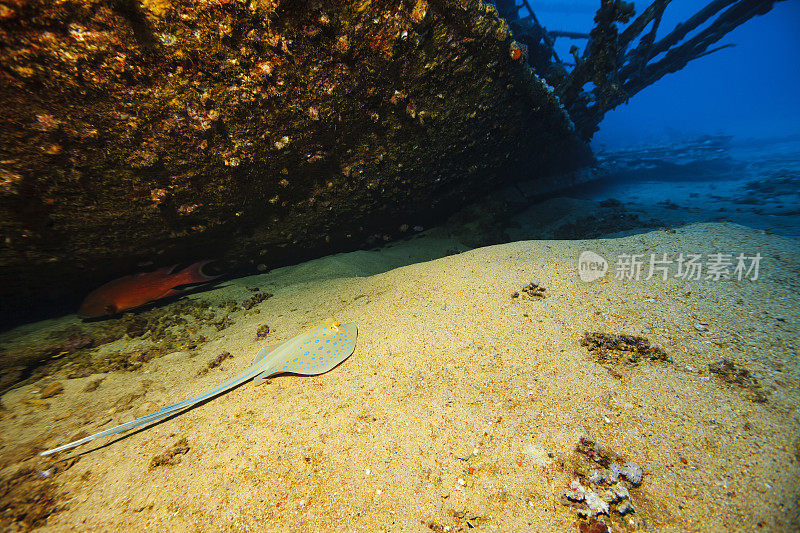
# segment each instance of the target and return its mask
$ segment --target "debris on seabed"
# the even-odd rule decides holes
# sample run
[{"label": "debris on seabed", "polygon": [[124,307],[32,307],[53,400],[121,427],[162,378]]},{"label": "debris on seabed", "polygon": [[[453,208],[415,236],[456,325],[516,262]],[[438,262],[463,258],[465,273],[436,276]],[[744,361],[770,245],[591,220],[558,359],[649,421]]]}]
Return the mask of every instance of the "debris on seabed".
[{"label": "debris on seabed", "polygon": [[265,324],[261,326],[257,329],[256,335],[257,339],[262,339],[266,337],[270,332],[270,326]]},{"label": "debris on seabed", "polygon": [[[524,285],[521,290],[528,298],[525,299],[541,299],[546,297],[545,290],[546,292],[546,288],[541,285],[539,279],[534,278]],[[512,293],[512,298],[516,298],[520,297],[520,291],[516,291]]]},{"label": "debris on seabed", "polygon": [[745,389],[749,390],[751,394],[751,398],[754,402],[763,403],[768,399],[767,395],[763,390],[759,382],[747,369],[741,368],[736,366],[733,361],[723,358],[720,362],[709,363],[709,371],[719,377],[722,381],[732,384],[736,384]]},{"label": "debris on seabed", "polygon": [[636,363],[643,357],[651,360],[670,361],[669,357],[663,349],[657,346],[652,346],[648,338],[626,334],[615,334],[599,332],[585,332],[580,345],[587,347],[590,353],[596,356],[599,363]]},{"label": "debris on seabed", "polygon": [[[579,517],[587,519],[578,524],[581,531],[608,531],[608,525],[596,517],[605,514],[612,523],[615,518],[636,512],[630,489],[640,486],[643,480],[643,472],[640,466],[609,449],[605,448],[587,437],[581,437],[573,455],[573,472],[577,477],[569,484],[561,498],[561,503],[576,509]],[[600,468],[589,468],[595,464]]]},{"label": "debris on seabed", "polygon": [[190,449],[187,439],[183,437],[163,453],[155,456],[151,460],[150,467],[151,469],[162,466],[173,466],[179,464],[181,461],[181,455],[186,454]]}]

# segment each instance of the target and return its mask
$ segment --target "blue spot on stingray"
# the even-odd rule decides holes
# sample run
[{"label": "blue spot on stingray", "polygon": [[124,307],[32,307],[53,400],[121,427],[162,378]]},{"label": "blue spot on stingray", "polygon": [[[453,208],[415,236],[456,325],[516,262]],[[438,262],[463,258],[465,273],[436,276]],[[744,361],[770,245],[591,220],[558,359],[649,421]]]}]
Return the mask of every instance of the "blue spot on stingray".
[{"label": "blue spot on stingray", "polygon": [[329,354],[332,352],[329,350],[326,352]]},{"label": "blue spot on stingray", "polygon": [[293,362],[297,362],[299,358],[295,358],[293,361]]}]

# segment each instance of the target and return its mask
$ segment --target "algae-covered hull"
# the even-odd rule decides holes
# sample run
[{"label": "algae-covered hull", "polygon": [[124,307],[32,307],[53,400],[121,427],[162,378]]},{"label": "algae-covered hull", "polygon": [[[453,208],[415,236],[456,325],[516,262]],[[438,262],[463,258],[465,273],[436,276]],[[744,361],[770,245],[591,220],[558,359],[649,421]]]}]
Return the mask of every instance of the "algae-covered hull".
[{"label": "algae-covered hull", "polygon": [[142,267],[207,257],[226,260],[231,270],[271,267],[362,245],[370,235],[396,232],[399,225],[429,224],[508,179],[530,180],[581,168],[593,158],[548,87],[528,69],[523,52],[491,5],[468,0],[263,2],[136,0],[51,2],[18,0],[0,7],[0,105],[5,112],[0,128],[0,297],[18,312],[34,303],[75,298],[106,280]]}]

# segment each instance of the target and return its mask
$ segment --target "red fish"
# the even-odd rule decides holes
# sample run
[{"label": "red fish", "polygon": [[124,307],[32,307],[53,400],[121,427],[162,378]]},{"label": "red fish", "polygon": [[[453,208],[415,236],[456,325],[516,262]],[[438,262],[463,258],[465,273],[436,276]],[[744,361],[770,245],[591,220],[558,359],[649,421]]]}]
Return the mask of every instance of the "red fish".
[{"label": "red fish", "polygon": [[78,316],[82,318],[94,318],[109,315],[136,308],[158,299],[183,294],[183,290],[176,288],[183,285],[207,282],[215,279],[220,276],[209,276],[202,273],[201,268],[212,261],[201,261],[175,273],[176,265],[159,269],[155,271],[125,276],[114,280],[107,283],[89,293],[78,310]]}]

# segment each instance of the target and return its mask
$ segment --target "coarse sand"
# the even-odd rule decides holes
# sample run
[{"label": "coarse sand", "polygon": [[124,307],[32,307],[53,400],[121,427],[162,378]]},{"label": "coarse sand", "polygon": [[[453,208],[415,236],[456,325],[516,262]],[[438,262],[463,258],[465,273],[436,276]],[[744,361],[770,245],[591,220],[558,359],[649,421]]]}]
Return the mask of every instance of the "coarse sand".
[{"label": "coarse sand", "polygon": [[[0,523],[11,530],[35,526],[42,531],[464,531],[551,532],[576,531],[577,510],[563,504],[561,495],[576,475],[573,468],[576,443],[583,435],[639,464],[645,472],[643,484],[629,489],[636,512],[614,520],[614,530],[659,532],[698,531],[797,531],[800,526],[800,423],[799,406],[800,242],[733,224],[696,224],[617,238],[586,241],[523,241],[481,248],[391,269],[400,251],[341,254],[223,284],[193,297],[216,306],[250,297],[255,286],[274,295],[251,309],[231,310],[229,328],[205,330],[206,343],[150,360],[135,370],[72,378],[59,373],[4,393],[0,413],[0,465],[6,493],[13,484],[36,495],[37,483],[47,483],[47,512],[25,515],[23,498],[6,497]],[[356,353],[330,373],[314,377],[278,376],[255,388],[249,383],[150,428],[102,440],[48,458],[35,453],[148,413],[203,391],[249,366],[260,346],[280,342],[316,325],[335,321],[359,325]],[[761,255],[758,279],[689,280],[658,274],[646,280],[649,255],[677,258],[680,253]],[[671,361],[601,362],[580,343],[585,331],[639,335],[666,351]],[[609,260],[609,274],[588,284],[578,278],[577,257],[588,249]],[[614,279],[614,264],[619,254],[643,254],[645,261],[640,281]],[[6,332],[0,342],[14,342],[78,320],[73,316]],[[750,377],[743,383],[729,383],[708,368],[726,358]],[[544,299],[515,294],[534,277],[546,289]],[[41,390],[57,380],[64,391],[43,399]],[[115,343],[115,349],[143,341],[125,338]],[[255,332],[266,323],[270,333],[258,340]],[[753,383],[767,401],[758,401]]]}]

